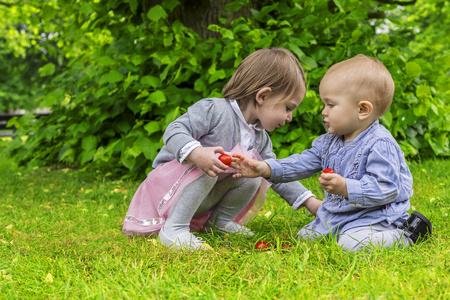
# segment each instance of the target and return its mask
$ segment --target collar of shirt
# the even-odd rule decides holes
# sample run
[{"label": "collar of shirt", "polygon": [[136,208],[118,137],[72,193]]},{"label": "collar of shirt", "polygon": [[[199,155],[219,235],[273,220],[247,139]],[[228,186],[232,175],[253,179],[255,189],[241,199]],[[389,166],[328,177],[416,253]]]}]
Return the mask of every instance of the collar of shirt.
[{"label": "collar of shirt", "polygon": [[[359,146],[361,140],[364,139],[367,134],[372,131],[374,127],[378,126],[379,122],[379,120],[377,119],[366,129],[362,132],[354,139],[353,140],[346,143],[345,144],[346,147],[352,147]],[[342,136],[341,142],[343,145],[343,138]]]},{"label": "collar of shirt", "polygon": [[258,121],[256,124],[248,124],[245,119],[239,106],[236,100],[230,100],[231,105],[234,111],[239,118],[241,122],[247,130],[255,130],[262,131],[263,129]]},{"label": "collar of shirt", "polygon": [[240,142],[243,147],[248,150],[252,149],[254,147],[255,139],[255,130],[261,131],[264,129],[260,126],[259,122],[255,124],[248,124],[246,121],[238,104],[236,100],[230,100],[230,103],[234,111],[238,117],[240,121],[239,123],[240,133]]}]

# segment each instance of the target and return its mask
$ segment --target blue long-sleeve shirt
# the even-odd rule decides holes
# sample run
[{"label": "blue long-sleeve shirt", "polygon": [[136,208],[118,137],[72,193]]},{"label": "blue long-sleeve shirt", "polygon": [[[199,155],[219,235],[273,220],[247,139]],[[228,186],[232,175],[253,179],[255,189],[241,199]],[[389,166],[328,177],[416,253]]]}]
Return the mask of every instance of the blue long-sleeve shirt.
[{"label": "blue long-sleeve shirt", "polygon": [[312,148],[304,151],[300,154],[295,154],[284,159],[270,159],[266,160],[272,171],[270,182],[285,182],[307,178],[326,168],[331,168],[346,179],[348,198],[327,193],[322,205],[318,211],[316,219],[306,226],[322,234],[335,234],[357,227],[380,223],[386,225],[393,224],[398,226],[402,224],[407,217],[413,191],[412,187],[413,179],[401,149],[396,141],[387,129],[377,121],[357,136],[354,140],[344,143],[342,136],[327,133],[317,138],[312,144]]}]

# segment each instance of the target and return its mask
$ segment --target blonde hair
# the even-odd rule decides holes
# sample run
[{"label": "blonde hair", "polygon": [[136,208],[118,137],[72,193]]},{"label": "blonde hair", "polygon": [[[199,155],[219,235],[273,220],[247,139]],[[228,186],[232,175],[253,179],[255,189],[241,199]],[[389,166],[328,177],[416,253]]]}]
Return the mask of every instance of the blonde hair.
[{"label": "blonde hair", "polygon": [[388,110],[392,102],[395,88],[394,82],[391,75],[387,69],[380,61],[375,58],[360,54],[354,57],[336,64],[331,67],[326,73],[322,80],[321,84],[330,76],[337,72],[340,79],[344,80],[345,84],[342,88],[348,89],[353,96],[353,100],[357,102],[364,100],[370,101],[374,107],[375,114],[380,117]]},{"label": "blonde hair", "polygon": [[305,75],[300,63],[296,57],[288,50],[281,48],[264,48],[256,51],[245,58],[240,64],[231,78],[225,85],[222,92],[224,98],[231,100],[232,99],[237,100],[241,109],[245,109],[249,103],[256,103],[256,94],[264,87],[270,87],[274,96],[281,95],[285,97],[284,100],[288,101],[295,96],[303,98],[306,92],[306,84]]}]

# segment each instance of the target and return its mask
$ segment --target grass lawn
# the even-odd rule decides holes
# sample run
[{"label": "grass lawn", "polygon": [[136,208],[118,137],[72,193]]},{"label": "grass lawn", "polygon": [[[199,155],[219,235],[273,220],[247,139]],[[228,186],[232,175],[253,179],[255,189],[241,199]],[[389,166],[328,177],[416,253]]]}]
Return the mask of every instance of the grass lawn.
[{"label": "grass lawn", "polygon": [[[37,168],[32,170],[19,168],[12,162],[0,157],[0,299],[274,299],[450,299],[450,228],[449,223],[450,199],[450,160],[430,160],[409,164],[415,179],[411,211],[418,210],[432,220],[434,232],[432,239],[410,248],[376,250],[370,253],[349,253],[342,251],[332,240],[321,243],[295,241],[294,237],[298,230],[314,218],[305,210],[294,211],[270,189],[263,211],[247,225],[257,233],[254,237],[224,236],[200,234],[215,250],[202,252],[176,252],[162,246],[153,238],[129,238],[121,233],[121,226],[130,201],[140,182],[116,180],[102,173],[89,173],[78,170]],[[315,177],[301,182],[320,198],[324,196]],[[270,243],[270,251],[261,252],[253,249],[260,239]],[[280,248],[285,244],[291,244],[292,248]]]}]

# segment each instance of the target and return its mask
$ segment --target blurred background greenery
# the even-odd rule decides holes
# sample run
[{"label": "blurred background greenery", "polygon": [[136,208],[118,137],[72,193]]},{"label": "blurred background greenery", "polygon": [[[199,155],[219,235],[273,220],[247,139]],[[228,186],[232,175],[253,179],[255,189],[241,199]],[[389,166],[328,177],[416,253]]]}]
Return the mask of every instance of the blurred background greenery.
[{"label": "blurred background greenery", "polygon": [[450,156],[448,137],[450,129],[449,94],[450,38],[449,3],[443,0],[382,1],[334,0],[277,1],[223,0],[90,0],[69,1],[65,0],[2,0],[0,4],[0,112],[48,110],[53,113],[32,123],[32,114],[12,119],[9,125],[17,128],[16,134],[24,137],[7,140],[3,152],[18,162],[32,166],[57,164],[74,167],[101,168],[124,176],[142,178],[150,171],[152,161],[162,145],[161,136],[167,125],[195,102],[206,97],[220,97],[222,88],[242,59],[255,50],[266,47],[284,47],[292,51],[301,61],[306,71],[309,91],[294,117],[294,121],[271,133],[275,151],[280,158],[300,152],[311,145],[312,140],[325,131],[321,118],[322,103],[318,95],[318,83],[331,65],[360,53],[376,57],[390,70],[396,85],[395,99],[391,109],[380,120],[397,139],[407,157],[414,159]]}]

